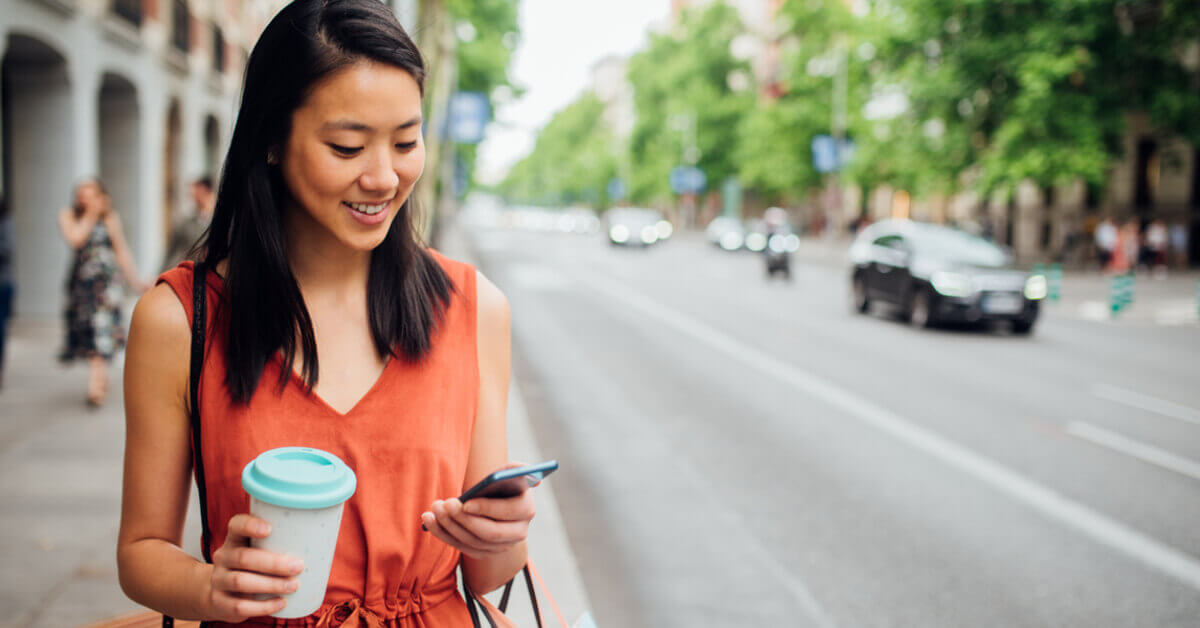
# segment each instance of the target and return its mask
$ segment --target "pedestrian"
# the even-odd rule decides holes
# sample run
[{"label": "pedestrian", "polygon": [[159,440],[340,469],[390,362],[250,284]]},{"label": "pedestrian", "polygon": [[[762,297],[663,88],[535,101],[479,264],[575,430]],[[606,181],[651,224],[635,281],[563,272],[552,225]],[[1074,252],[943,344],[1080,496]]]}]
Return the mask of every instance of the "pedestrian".
[{"label": "pedestrian", "polygon": [[74,204],[59,213],[59,229],[74,255],[66,284],[66,304],[64,310],[65,333],[64,346],[58,357],[62,363],[70,363],[81,358],[89,363],[89,372],[86,399],[89,406],[95,408],[101,406],[108,392],[108,366],[117,351],[124,345],[125,335],[120,313],[123,290],[117,276],[119,270],[131,288],[140,293],[149,288],[139,277],[125,238],[118,214],[111,207],[111,200],[100,179],[85,179],[76,186]]},{"label": "pedestrian", "polygon": [[163,267],[163,272],[172,268],[188,257],[189,253],[200,240],[211,221],[215,200],[212,177],[205,175],[192,182],[190,189],[193,205],[193,212],[181,220],[173,229]]},{"label": "pedestrian", "polygon": [[1165,278],[1167,273],[1168,249],[1168,230],[1164,222],[1160,219],[1155,219],[1146,227],[1144,237],[1144,244],[1146,251],[1146,260],[1156,278]]},{"label": "pedestrian", "polygon": [[1188,265],[1188,254],[1189,236],[1186,224],[1183,222],[1176,222],[1171,227],[1169,233],[1169,245],[1174,264],[1181,268],[1186,268]]},{"label": "pedestrian", "polygon": [[1129,218],[1119,230],[1118,247],[1124,259],[1122,272],[1128,272],[1132,273],[1136,271],[1141,260],[1141,245],[1142,233],[1139,221],[1135,218]]},{"label": "pedestrian", "polygon": [[[532,494],[474,500],[465,508],[454,496],[506,463],[506,398],[509,382],[509,307],[502,293],[473,268],[429,250],[420,242],[410,193],[426,162],[421,123],[424,68],[420,53],[386,5],[376,0],[295,0],[270,21],[249,56],[242,98],[218,191],[213,219],[198,256],[206,278],[208,340],[198,392],[202,472],[210,538],[203,543],[210,565],[179,551],[192,469],[187,408],[194,263],[186,262],[163,275],[134,312],[126,362],[127,442],[118,563],[122,587],[132,600],[170,616],[248,626],[472,626],[466,605],[456,588],[456,568],[473,591],[486,593],[508,581],[527,561],[525,540],[534,509]],[[298,570],[285,556],[247,547],[250,539],[266,537],[271,523],[251,516],[240,478],[243,467],[265,450],[295,444],[334,453],[357,473],[357,490],[345,505],[324,602],[312,616],[289,620],[261,618],[281,610]]]},{"label": "pedestrian", "polygon": [[15,284],[12,270],[13,266],[14,246],[13,227],[6,200],[0,196],[0,388],[3,387],[7,332],[9,322],[12,312],[15,290]]},{"label": "pedestrian", "polygon": [[1106,216],[1097,226],[1095,230],[1095,245],[1097,254],[1097,258],[1101,269],[1109,269],[1113,261],[1113,257],[1117,250],[1118,239],[1118,231],[1111,217]]}]

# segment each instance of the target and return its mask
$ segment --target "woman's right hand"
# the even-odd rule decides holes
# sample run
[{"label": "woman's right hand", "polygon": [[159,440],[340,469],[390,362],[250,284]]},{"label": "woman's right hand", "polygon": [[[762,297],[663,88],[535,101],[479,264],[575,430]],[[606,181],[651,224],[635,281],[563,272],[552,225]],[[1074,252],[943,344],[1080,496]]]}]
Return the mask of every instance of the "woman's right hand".
[{"label": "woman's right hand", "polygon": [[[265,538],[270,534],[270,524],[249,514],[238,514],[230,519],[225,543],[213,555],[213,568],[207,600],[211,618],[219,621],[235,623],[254,617],[269,615],[285,608],[285,599],[279,596],[296,591],[299,582],[293,577],[303,572],[303,562],[299,559],[251,547],[250,540]],[[264,600],[257,600],[255,594],[267,594],[277,596]]]}]

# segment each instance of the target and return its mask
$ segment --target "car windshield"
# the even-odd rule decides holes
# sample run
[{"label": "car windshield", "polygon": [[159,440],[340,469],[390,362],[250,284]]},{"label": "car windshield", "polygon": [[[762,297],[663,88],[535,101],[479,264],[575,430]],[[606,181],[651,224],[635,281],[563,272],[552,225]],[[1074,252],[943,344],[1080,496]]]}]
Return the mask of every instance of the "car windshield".
[{"label": "car windshield", "polygon": [[954,229],[926,225],[915,229],[911,236],[921,253],[952,262],[984,267],[1002,267],[1007,264],[1008,256],[1003,249],[991,242],[980,237]]}]

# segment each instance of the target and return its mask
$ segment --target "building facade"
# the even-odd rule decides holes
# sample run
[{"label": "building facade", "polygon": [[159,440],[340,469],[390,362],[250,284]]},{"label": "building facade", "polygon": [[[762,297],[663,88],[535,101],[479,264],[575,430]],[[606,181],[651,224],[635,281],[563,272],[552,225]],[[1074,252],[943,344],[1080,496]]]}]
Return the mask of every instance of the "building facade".
[{"label": "building facade", "polygon": [[[192,211],[187,185],[198,176],[218,176],[236,114],[245,60],[258,35],[286,0],[0,0],[0,134],[3,146],[0,189],[9,206],[16,233],[15,272],[18,284],[17,313],[24,316],[51,317],[61,310],[70,251],[58,233],[57,212],[71,203],[74,184],[97,175],[110,191],[142,278],[151,278],[158,270],[173,222]],[[387,2],[408,25],[416,20],[417,0],[391,0]]]}]

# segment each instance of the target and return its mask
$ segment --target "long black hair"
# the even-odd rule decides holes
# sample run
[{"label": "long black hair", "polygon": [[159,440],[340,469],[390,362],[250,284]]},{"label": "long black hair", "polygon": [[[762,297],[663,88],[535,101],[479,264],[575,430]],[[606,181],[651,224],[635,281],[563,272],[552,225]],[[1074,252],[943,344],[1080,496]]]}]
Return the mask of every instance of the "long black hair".
[{"label": "long black hair", "polygon": [[[267,361],[280,350],[283,358],[278,387],[286,386],[299,348],[303,357],[302,379],[310,392],[318,378],[318,359],[312,322],[297,282],[288,264],[282,216],[288,193],[277,164],[268,163],[268,154],[282,149],[289,135],[293,111],[300,107],[318,81],[351,64],[365,60],[387,64],[409,72],[423,92],[425,70],[420,53],[391,11],[379,0],[295,0],[274,17],[262,33],[248,60],[241,104],[219,185],[213,218],[203,246],[203,263],[210,268],[227,259],[226,285],[228,302],[217,307],[216,323],[228,331],[226,384],[235,403],[247,403],[255,392]],[[450,279],[422,245],[415,229],[411,197],[402,205],[383,242],[371,253],[367,293],[369,320],[373,342],[380,357],[392,356],[418,362],[429,351],[434,333],[454,289]]]}]

